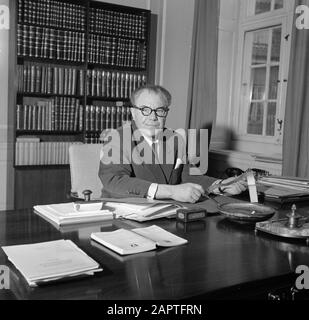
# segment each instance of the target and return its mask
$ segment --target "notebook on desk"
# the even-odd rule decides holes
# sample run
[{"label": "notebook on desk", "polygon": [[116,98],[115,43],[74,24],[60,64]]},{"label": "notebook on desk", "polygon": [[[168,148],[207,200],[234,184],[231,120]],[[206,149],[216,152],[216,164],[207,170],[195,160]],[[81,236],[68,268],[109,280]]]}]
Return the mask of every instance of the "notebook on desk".
[{"label": "notebook on desk", "polygon": [[136,228],[131,230],[121,229],[109,232],[100,232],[91,234],[91,239],[99,243],[116,252],[121,255],[126,255],[139,253],[154,250],[159,246],[162,247],[170,247],[182,245],[187,243],[188,241],[169,232],[153,224],[152,226],[144,228]]}]

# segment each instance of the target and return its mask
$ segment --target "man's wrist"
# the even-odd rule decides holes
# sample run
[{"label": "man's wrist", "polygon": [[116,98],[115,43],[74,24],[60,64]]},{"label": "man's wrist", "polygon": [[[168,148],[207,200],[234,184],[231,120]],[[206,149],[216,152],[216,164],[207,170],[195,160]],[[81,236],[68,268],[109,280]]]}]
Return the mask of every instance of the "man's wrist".
[{"label": "man's wrist", "polygon": [[152,183],[149,188],[147,194],[147,199],[153,200],[154,198],[155,200],[156,193],[158,188],[158,184],[156,183]]},{"label": "man's wrist", "polygon": [[166,184],[159,184],[157,190],[156,195],[156,199],[173,199],[173,187],[175,188],[175,186],[168,185]]}]

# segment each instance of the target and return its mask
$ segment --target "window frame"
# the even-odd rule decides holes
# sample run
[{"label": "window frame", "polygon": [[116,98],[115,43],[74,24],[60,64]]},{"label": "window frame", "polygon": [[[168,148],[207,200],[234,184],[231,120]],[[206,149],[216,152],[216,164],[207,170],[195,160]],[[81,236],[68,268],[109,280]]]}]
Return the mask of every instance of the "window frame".
[{"label": "window frame", "polygon": [[[286,99],[287,87],[287,82],[283,81],[288,79],[289,63],[291,43],[291,37],[293,24],[294,6],[294,0],[288,2],[284,0],[284,8],[252,16],[248,16],[248,7],[255,4],[255,0],[241,0],[241,7],[238,28],[238,42],[236,49],[234,72],[234,89],[231,121],[232,127],[235,134],[233,140],[236,142],[235,147],[239,150],[246,150],[249,152],[257,152],[257,150],[265,154],[282,153],[282,138]],[[267,136],[247,134],[248,114],[249,101],[244,101],[245,97],[242,93],[244,89],[242,84],[243,70],[245,55],[245,36],[246,32],[269,28],[277,26],[282,26],[279,79],[281,80],[278,85],[277,110],[276,119],[282,120],[281,131],[278,133],[279,125],[276,121],[275,128],[275,136]],[[284,37],[289,34],[288,41]],[[248,53],[247,59],[251,58]]]},{"label": "window frame", "polygon": [[274,9],[275,0],[272,0],[271,6],[271,10],[263,13],[255,14],[255,8],[256,0],[241,0],[241,20],[251,19],[249,20],[255,19],[259,20],[262,17],[267,17],[275,15],[273,14],[280,15],[286,13],[290,8],[290,3],[295,1],[293,0],[283,0],[283,7],[279,9]]}]

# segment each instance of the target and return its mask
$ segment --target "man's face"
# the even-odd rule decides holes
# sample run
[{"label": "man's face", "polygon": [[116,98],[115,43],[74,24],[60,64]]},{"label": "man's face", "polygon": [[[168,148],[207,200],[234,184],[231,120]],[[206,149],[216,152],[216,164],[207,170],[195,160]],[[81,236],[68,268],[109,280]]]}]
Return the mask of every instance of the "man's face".
[{"label": "man's face", "polygon": [[[166,117],[159,117],[153,112],[148,116],[144,116],[140,110],[135,109],[131,108],[132,116],[135,122],[138,129],[141,130],[144,135],[150,138],[157,135],[163,129],[165,125]],[[145,106],[155,109],[163,107],[167,104],[162,97],[158,94],[145,90],[135,99],[135,107],[141,108]]]}]

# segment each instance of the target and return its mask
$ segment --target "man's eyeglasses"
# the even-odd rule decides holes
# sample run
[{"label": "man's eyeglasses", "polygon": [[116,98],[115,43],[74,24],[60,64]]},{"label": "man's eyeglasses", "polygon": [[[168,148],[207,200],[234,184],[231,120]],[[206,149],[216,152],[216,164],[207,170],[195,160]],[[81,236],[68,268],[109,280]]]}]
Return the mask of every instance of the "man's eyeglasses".
[{"label": "man's eyeglasses", "polygon": [[149,116],[153,112],[155,113],[157,117],[166,117],[168,113],[169,109],[168,107],[162,107],[155,109],[152,108],[147,106],[138,107],[136,106],[132,106],[132,108],[140,110],[144,116]]}]

